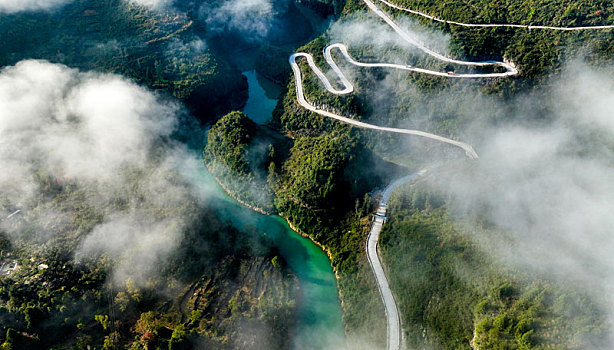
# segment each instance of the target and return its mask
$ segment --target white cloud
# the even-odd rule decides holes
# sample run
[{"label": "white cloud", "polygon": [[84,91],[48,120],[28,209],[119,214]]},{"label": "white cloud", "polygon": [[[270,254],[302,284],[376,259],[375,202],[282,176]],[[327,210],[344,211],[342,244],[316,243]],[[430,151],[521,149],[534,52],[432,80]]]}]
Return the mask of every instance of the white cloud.
[{"label": "white cloud", "polygon": [[73,0],[0,0],[0,14],[5,13],[14,13],[24,11],[49,10],[55,9]]},{"label": "white cloud", "polygon": [[[75,0],[0,0],[0,14],[8,14],[29,11],[48,11],[57,9]],[[136,5],[158,10],[167,8],[173,4],[173,0],[124,0]]]},{"label": "white cloud", "polygon": [[[156,263],[164,260],[178,245],[188,220],[176,209],[195,198],[190,192],[189,180],[174,171],[181,168],[193,168],[199,161],[180,146],[167,140],[163,148],[155,147],[173,132],[180,107],[119,76],[82,72],[63,66],[41,61],[28,60],[0,70],[0,149],[0,218],[4,218],[17,207],[23,211],[19,219],[0,222],[0,226],[11,238],[44,242],[54,238],[69,224],[77,213],[60,211],[46,192],[40,189],[41,183],[37,178],[42,171],[54,181],[70,183],[77,190],[83,191],[86,204],[105,217],[96,227],[81,240],[77,255],[81,257],[104,253],[119,262],[115,269],[115,277],[121,279],[130,277],[140,282],[158,270]],[[28,236],[24,227],[36,227],[34,236]],[[112,204],[119,200],[126,204],[122,207]],[[169,217],[159,214],[171,212],[177,215]]]},{"label": "white cloud", "polygon": [[207,24],[209,30],[215,33],[231,30],[239,31],[247,37],[261,37],[266,36],[271,27],[275,12],[271,0],[222,0],[221,4],[213,6],[204,4],[201,8],[201,13]]},{"label": "white cloud", "polygon": [[[409,43],[398,35],[390,26],[380,21],[378,17],[371,14],[365,18],[364,14],[351,15],[341,20],[334,22],[328,32],[332,42],[340,42],[346,44],[352,49],[360,49],[366,46],[375,52],[388,51],[392,48],[401,48],[401,53],[406,51],[414,53],[420,52],[415,46]],[[449,50],[450,35],[444,33],[427,29],[411,19],[402,19],[397,22],[399,26],[415,40],[436,51],[442,54],[447,54]]]},{"label": "white cloud", "polygon": [[152,9],[162,9],[167,8],[173,4],[173,0],[125,0],[134,4]]},{"label": "white cloud", "polygon": [[[614,277],[614,127],[612,116],[614,108],[614,84],[609,71],[597,71],[575,61],[564,73],[564,78],[555,80],[548,94],[518,98],[514,103],[543,107],[533,117],[530,110],[521,108],[521,116],[508,114],[507,121],[494,126],[485,124],[483,119],[473,127],[472,131],[484,139],[477,148],[481,158],[465,167],[454,167],[451,174],[432,174],[432,181],[446,192],[454,194],[459,209],[475,211],[510,234],[512,239],[503,241],[497,236],[481,237],[485,250],[498,257],[504,257],[515,266],[539,272],[550,278],[572,282],[608,305],[608,311],[614,321]],[[506,108],[496,105],[474,107],[475,116],[495,113],[488,108]],[[542,117],[539,122],[526,123],[537,118]],[[522,123],[514,123],[509,120],[526,120]]]}]

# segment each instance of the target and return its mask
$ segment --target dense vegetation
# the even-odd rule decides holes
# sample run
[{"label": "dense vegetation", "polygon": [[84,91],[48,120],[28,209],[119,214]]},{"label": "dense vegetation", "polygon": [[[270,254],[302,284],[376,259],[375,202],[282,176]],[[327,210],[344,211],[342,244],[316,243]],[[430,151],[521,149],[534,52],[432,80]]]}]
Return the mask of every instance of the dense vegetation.
[{"label": "dense vegetation", "polygon": [[[157,279],[140,288],[132,281],[107,283],[115,262],[105,257],[74,263],[74,244],[105,218],[105,212],[88,206],[83,189],[42,176],[40,180],[49,199],[45,208],[35,206],[24,217],[48,208],[78,214],[53,240],[36,246],[25,241],[12,243],[2,233],[1,256],[4,263],[16,262],[19,268],[0,280],[2,348],[81,348],[90,344],[96,347],[169,348],[285,348],[292,325],[296,284],[272,248],[219,221],[211,210],[195,200],[155,214],[162,217],[186,214],[192,222],[185,231],[180,252],[173,256]],[[294,80],[290,80],[270,125],[258,127],[240,112],[229,113],[211,128],[204,153],[206,165],[234,196],[253,206],[277,212],[326,249],[337,272],[348,339],[359,339],[352,349],[385,343],[383,309],[364,254],[364,242],[374,201],[372,192],[401,173],[402,169],[381,159],[393,159],[412,166],[425,160],[414,157],[442,153],[453,159],[460,155],[446,146],[417,141],[408,151],[399,146],[400,138],[386,134],[364,133],[309,112],[296,103]],[[603,338],[602,317],[588,298],[573,290],[508,268],[486,258],[460,225],[449,218],[443,200],[413,192],[395,199],[392,218],[383,234],[383,246],[410,343],[438,348],[468,348],[471,343],[482,349],[579,348],[586,337]],[[245,79],[221,56],[224,46],[215,53],[198,40],[207,30],[192,12],[169,15],[148,11],[117,0],[91,1],[75,1],[53,15],[38,13],[1,16],[0,21],[0,67],[27,58],[42,58],[76,67],[117,73],[185,100],[197,115],[210,117],[238,108],[246,98]],[[474,91],[505,98],[540,84],[559,71],[567,59],[578,56],[596,64],[611,62],[613,31],[569,33],[505,28],[489,29],[462,28],[419,19],[421,23],[451,34],[451,55],[471,59],[510,59],[521,69],[520,78],[464,83],[414,74],[399,75],[382,70],[356,72],[356,95],[334,97],[323,90],[316,77],[301,62],[307,99],[320,107],[345,115],[389,125],[409,125],[455,138],[473,116],[472,107],[440,103],[442,96],[470,97]],[[583,0],[561,2],[542,0],[511,1],[429,1],[393,0],[399,4],[447,19],[466,22],[539,24],[569,26],[613,23],[614,9],[611,3]],[[257,70],[278,82],[288,80],[287,47],[281,44],[257,48]],[[305,0],[308,5],[322,13],[344,13],[343,20],[367,12],[361,1]],[[416,91],[393,91],[384,95],[388,108],[382,113],[371,93],[382,81],[397,80],[416,87]],[[377,50],[369,46],[350,49],[357,59],[377,60],[398,55],[396,48]],[[313,53],[317,63],[324,67],[321,51],[331,40],[326,33],[299,50]],[[450,67],[411,53],[404,55],[409,61],[447,71]],[[118,198],[112,210],[126,210],[126,198]],[[125,193],[137,187],[138,174],[133,174]],[[22,233],[34,236],[38,227],[23,227]],[[266,332],[253,332],[262,324],[266,324]],[[386,9],[405,18],[407,13]],[[459,279],[457,266],[465,267]],[[405,274],[410,263],[412,275]]]},{"label": "dense vegetation", "polygon": [[305,4],[316,11],[324,15],[328,15],[333,14],[338,15],[342,10],[345,4],[345,0],[298,0],[299,3]]},{"label": "dense vegetation", "polygon": [[[471,343],[482,349],[579,348],[591,336],[598,342],[606,335],[600,324],[603,318],[591,300],[567,285],[556,285],[539,277],[514,271],[489,258],[466,235],[467,228],[449,218],[443,201],[432,198],[430,205],[397,198],[393,216],[384,235],[386,262],[390,262],[391,279],[401,303],[401,309],[410,342],[415,345],[427,345],[437,348],[469,348]],[[325,247],[329,253],[338,276],[346,329],[352,340],[356,334],[364,334],[362,345],[370,341],[383,344],[383,328],[373,328],[384,318],[363,250],[373,198],[364,195],[396,176],[390,164],[383,163],[379,155],[413,167],[428,161],[463,157],[455,149],[421,140],[409,143],[398,136],[373,132],[363,133],[305,110],[296,103],[294,80],[290,79],[284,96],[275,112],[271,126],[292,139],[293,145],[282,164],[275,163],[274,201],[276,210],[297,228]],[[357,93],[347,96],[337,96],[327,93],[305,63],[300,61],[307,101],[333,112],[381,124],[409,126],[456,138],[465,137],[464,131],[475,118],[475,105],[499,99],[498,109],[484,118],[484,122],[498,122],[510,116],[515,107],[507,104],[508,98],[528,89],[540,89],[548,79],[557,75],[568,59],[578,57],[596,65],[611,61],[612,31],[590,32],[559,32],[505,28],[491,29],[462,28],[419,19],[420,23],[451,34],[451,56],[476,60],[508,58],[521,70],[521,77],[470,82],[379,70],[361,70],[352,72]],[[398,0],[398,4],[447,19],[466,22],[540,24],[566,26],[611,24],[612,5],[601,2],[573,1],[563,3],[548,1],[505,2],[475,1],[466,2],[448,1],[441,2]],[[350,47],[352,55],[362,61],[382,61],[401,57],[417,65],[442,70],[457,69],[411,52],[405,53],[395,47],[375,48],[368,44],[363,47]],[[298,50],[311,53],[320,67],[327,67],[320,53],[331,41],[328,32]],[[360,0],[350,0],[338,22],[363,19],[367,10]],[[389,89],[374,97],[373,91],[385,84],[410,87],[406,89]],[[390,13],[406,18],[411,15],[383,7]],[[460,280],[455,269],[459,263],[465,268]],[[409,260],[415,275],[404,275]],[[573,312],[574,308],[583,308],[583,312]],[[368,173],[376,168],[384,171]]]},{"label": "dense vegetation", "polygon": [[207,137],[207,144],[204,151],[204,159],[208,170],[215,176],[222,181],[226,189],[244,202],[262,208],[266,211],[270,210],[271,203],[270,194],[267,189],[262,189],[263,185],[266,186],[262,178],[255,179],[255,176],[260,175],[259,168],[250,166],[248,151],[255,135],[257,125],[241,112],[231,112],[220,119],[209,131]]},{"label": "dense vegetation", "polygon": [[0,16],[0,66],[11,65],[23,59],[43,59],[81,69],[117,73],[154,88],[165,90],[174,96],[187,101],[194,112],[202,118],[214,116],[244,103],[247,97],[247,87],[245,79],[226,62],[212,52],[201,38],[205,33],[204,25],[195,17],[186,14],[152,11],[123,0],[75,1],[50,14],[45,12],[22,13]]},{"label": "dense vegetation", "polygon": [[[350,341],[356,341],[351,348],[366,349],[371,346],[368,342],[384,343],[384,317],[369,266],[364,258],[363,242],[368,221],[364,219],[372,210],[372,200],[365,193],[372,190],[378,183],[389,181],[379,175],[378,168],[387,170],[389,176],[393,176],[399,169],[378,159],[358,142],[360,136],[345,128],[336,129],[332,126],[331,131],[308,136],[316,131],[302,129],[289,133],[294,139],[285,138],[285,142],[292,141],[292,146],[289,150],[274,146],[275,158],[262,153],[255,161],[250,157],[252,164],[262,164],[264,160],[273,159],[269,164],[267,184],[272,191],[274,209],[296,228],[323,246],[328,252],[337,275],[343,300],[344,316]],[[240,113],[231,113],[223,118],[209,131],[208,142],[205,152],[205,158],[209,167],[219,167],[224,163],[237,170],[233,176],[218,171],[220,181],[228,188],[230,193],[241,199],[250,198],[241,192],[235,192],[239,186],[233,186],[232,181],[249,162],[245,161],[251,149],[248,137],[251,123]],[[258,183],[252,176],[263,170],[251,170],[249,175],[242,176],[240,184],[253,192]]]},{"label": "dense vegetation", "polygon": [[[204,347],[222,349],[285,349],[294,323],[298,287],[297,280],[284,265],[283,260],[269,242],[254,233],[240,231],[220,220],[214,210],[190,192],[189,184],[173,171],[155,167],[155,159],[144,169],[126,169],[114,190],[107,189],[101,198],[97,191],[99,184],[51,177],[41,168],[36,178],[41,195],[34,203],[20,203],[21,212],[2,223],[0,253],[0,265],[4,266],[0,284],[0,341],[3,349],[83,349],[90,346],[94,349],[128,348],[133,349],[188,349]],[[171,231],[180,227],[179,244],[168,257],[159,256],[153,259],[133,259],[132,254],[116,256],[112,250],[99,253],[83,251],[83,245],[99,226],[119,217],[133,218],[146,217],[157,223],[172,218],[176,223],[164,229]],[[174,185],[173,191],[187,195],[179,204],[174,200],[158,203],[149,199],[164,192],[151,186],[150,172]],[[113,249],[130,249],[134,252],[151,249],[149,240],[156,239],[136,226],[130,229],[143,238],[130,246]],[[155,273],[139,275],[121,274],[121,267],[129,263],[136,269],[150,269],[155,262]],[[3,212],[15,206],[0,195]],[[123,242],[108,242],[119,245]]]},{"label": "dense vegetation", "polygon": [[408,0],[396,0],[392,2],[403,7],[426,12],[444,19],[467,23],[480,23],[495,24],[506,23],[557,26],[589,26],[611,24],[614,20],[614,5],[605,1],[581,0],[562,2],[546,0],[500,1],[495,2],[482,0],[461,1],[447,0],[436,2]]},{"label": "dense vegetation", "polygon": [[386,168],[393,174],[395,169],[377,159],[360,145],[350,132],[339,130],[317,136],[297,136],[289,158],[283,165],[275,188],[275,205],[280,214],[301,231],[323,246],[329,254],[333,267],[337,273],[348,339],[357,343],[350,345],[355,349],[370,348],[369,342],[383,342],[383,315],[369,267],[365,261],[363,248],[366,224],[363,218],[369,215],[372,205],[371,199],[363,194],[369,191],[380,181],[387,181],[378,175],[376,168]]},{"label": "dense vegetation", "polygon": [[[521,77],[517,83],[510,82],[511,86],[520,83],[516,91],[534,84],[534,80],[559,69],[568,59],[578,57],[597,63],[611,62],[613,30],[568,32],[547,30],[532,30],[512,28],[470,28],[438,23],[419,17],[421,23],[433,25],[450,33],[452,53],[457,56],[473,59],[506,58],[515,63],[521,71]],[[614,7],[610,2],[588,0],[564,1],[534,0],[506,2],[498,1],[475,0],[462,2],[453,0],[439,1],[393,0],[394,3],[404,7],[425,12],[443,19],[467,23],[480,23],[495,24],[500,23],[557,26],[568,27],[614,24]],[[388,11],[404,16],[412,16],[405,12],[393,10],[382,5]]]},{"label": "dense vegetation", "polygon": [[482,251],[477,241],[481,235],[501,235],[501,232],[483,232],[475,222],[459,222],[448,214],[444,201],[423,184],[407,186],[391,198],[389,220],[382,233],[381,244],[384,259],[387,263],[392,288],[396,295],[410,346],[428,346],[435,349],[559,349],[585,349],[589,343],[601,349],[609,334],[605,316],[591,298],[579,291],[572,285],[557,284],[525,271],[519,271],[491,258],[492,254]]},{"label": "dense vegetation", "polygon": [[289,140],[265,126],[259,126],[241,112],[230,112],[215,123],[207,133],[207,142],[204,152],[204,159],[208,170],[218,179],[228,192],[241,201],[253,207],[268,213],[273,212],[273,186],[276,180],[275,165],[283,162],[281,157],[288,152]]},{"label": "dense vegetation", "polygon": [[[273,262],[280,261],[281,257],[264,252],[254,254],[246,243],[217,242],[215,247],[223,253],[211,260],[203,259],[203,247],[211,244],[211,237],[188,237],[190,243],[198,244],[200,248],[175,258],[170,263],[191,262],[178,269],[165,267],[166,273],[146,287],[137,287],[132,280],[126,280],[124,285],[109,285],[105,283],[110,263],[102,259],[83,264],[74,264],[72,256],[54,251],[45,251],[34,254],[25,247],[17,251],[2,251],[17,262],[18,269],[0,281],[0,297],[2,301],[2,349],[83,349],[90,345],[93,349],[127,348],[136,349],[162,348],[179,349],[200,348],[203,344],[220,349],[285,349],[295,316],[296,280]],[[210,216],[202,226],[215,226],[210,233],[225,240],[236,239],[244,235],[227,226],[212,221]],[[188,274],[184,269],[194,270]]]},{"label": "dense vegetation", "polygon": [[[42,195],[38,203],[10,203],[0,194],[0,208],[5,211],[23,208],[0,231],[0,342],[2,349],[83,349],[87,348],[176,349],[206,348],[225,349],[286,349],[290,343],[299,291],[297,282],[271,244],[249,232],[242,232],[220,221],[213,210],[194,196],[182,203],[161,208],[142,207],[147,195],[143,178],[147,174],[127,168],[124,187],[110,191],[103,207],[90,205],[96,185],[79,183],[70,178],[60,179],[46,175],[44,168],[37,179]],[[54,12],[27,12],[0,16],[0,68],[30,58],[48,60],[84,70],[121,74],[149,87],[161,90],[183,100],[195,115],[205,121],[242,105],[247,97],[246,80],[228,58],[211,48],[207,28],[197,8],[203,3],[177,2],[177,11],[151,11],[125,0],[73,1]],[[155,268],[160,273],[143,281],[114,278],[117,266],[131,262],[129,257],[114,258],[107,255],[76,259],[80,245],[96,227],[114,215],[129,216],[134,210],[153,216],[156,220],[177,219],[182,229],[179,250]],[[275,134],[270,142],[275,148],[255,149],[260,140],[269,141],[270,131],[258,128],[251,139],[241,138],[241,142],[250,142],[250,154],[237,154],[236,162],[229,162],[235,172],[263,154],[271,156],[250,169],[264,168],[264,182],[270,163],[282,163],[274,153],[287,154],[287,141]],[[258,70],[280,80],[284,79],[288,68],[278,58],[287,56],[288,48],[273,47],[259,49]],[[163,175],[187,192],[189,186],[171,172]],[[38,217],[46,212],[58,212],[62,219],[47,221]],[[314,28],[301,26],[298,35],[309,36]],[[265,190],[260,202],[271,205],[270,194]],[[148,250],[145,237],[133,249]],[[246,126],[233,124],[220,127],[225,130]],[[174,135],[188,143],[192,143],[187,135]],[[217,148],[218,159],[226,151]],[[277,69],[266,62],[277,62]]]}]

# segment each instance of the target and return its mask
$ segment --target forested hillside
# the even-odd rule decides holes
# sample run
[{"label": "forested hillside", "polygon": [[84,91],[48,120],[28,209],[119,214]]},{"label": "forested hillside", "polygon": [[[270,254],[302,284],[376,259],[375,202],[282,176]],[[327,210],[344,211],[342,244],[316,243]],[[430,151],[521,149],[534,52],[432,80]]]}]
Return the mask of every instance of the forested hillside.
[{"label": "forested hillside", "polygon": [[407,338],[411,347],[427,346],[436,349],[583,349],[592,346],[600,349],[607,343],[609,332],[605,315],[593,298],[572,284],[555,283],[543,276],[509,266],[502,260],[497,260],[491,252],[485,252],[478,242],[481,236],[502,236],[499,241],[505,241],[506,232],[497,232],[495,228],[476,227],[476,222],[484,222],[483,218],[461,219],[449,213],[444,199],[423,183],[400,189],[390,202],[390,218],[382,233],[381,244],[384,260],[388,265],[392,288],[397,296]]},{"label": "forested hillside", "polygon": [[[152,190],[169,195],[168,191],[188,191],[188,185],[175,173],[158,174],[174,185],[170,188],[152,188],[152,178],[139,171],[127,169],[123,186],[102,203],[91,203],[97,195],[95,185],[50,177],[41,168],[37,180],[45,199],[38,203],[20,203],[24,211],[4,222],[0,231],[2,246],[0,252],[3,264],[12,264],[16,267],[0,279],[0,310],[3,320],[0,331],[3,349],[86,348],[84,347],[147,349],[152,348],[189,349],[204,346],[222,349],[285,349],[294,319],[298,288],[296,279],[282,264],[283,259],[264,241],[221,222],[213,210],[194,197],[177,202],[173,199],[161,206],[150,198],[135,206],[135,199],[141,196],[150,196]],[[122,216],[126,218],[145,215],[156,222],[162,222],[170,216],[176,219],[181,230],[179,247],[168,259],[147,261],[136,241],[123,248],[134,252],[117,256],[112,253],[85,252],[92,239],[103,225]],[[131,264],[133,269],[151,271],[147,263],[162,264],[154,268],[158,273],[117,278],[124,264]],[[144,241],[155,239],[147,228],[140,233]],[[56,223],[48,224],[45,213],[57,213]],[[15,205],[3,199],[2,210]],[[49,238],[41,230],[53,228]],[[61,220],[73,216],[68,223]],[[255,328],[260,328],[268,333],[262,333]]]},{"label": "forested hillside", "polygon": [[400,0],[394,0],[390,2],[403,7],[423,12],[447,20],[468,23],[501,24],[524,24],[568,27],[579,26],[589,26],[611,24],[614,20],[614,5],[606,1],[582,0],[559,2],[561,1],[543,0],[497,1],[477,0],[464,1],[446,0],[435,2],[430,1]]},{"label": "forested hillside", "polygon": [[[499,349],[580,349],[588,342],[599,347],[609,335],[595,301],[570,285],[556,283],[543,276],[516,270],[493,259],[465,236],[473,223],[459,223],[451,218],[444,199],[430,195],[415,202],[424,193],[409,192],[394,200],[392,218],[383,234],[384,261],[388,266],[393,289],[397,295],[410,347],[427,345],[437,349]],[[480,126],[518,122],[527,125],[543,126],[551,117],[552,101],[546,97],[548,83],[561,77],[570,62],[581,62],[598,70],[612,62],[613,31],[565,32],[511,28],[467,28],[435,22],[375,3],[426,38],[442,39],[441,32],[449,34],[449,56],[467,60],[510,60],[519,68],[520,76],[507,79],[481,79],[470,81],[380,69],[355,69],[344,63],[340,55],[334,55],[341,68],[350,72],[356,93],[345,96],[328,94],[304,61],[298,61],[302,71],[306,98],[311,104],[334,113],[383,125],[418,129],[469,142],[481,139]],[[270,126],[292,141],[292,148],[274,166],[269,174],[273,184],[275,209],[298,229],[325,247],[337,272],[346,328],[350,340],[359,339],[353,348],[384,343],[383,310],[364,253],[364,245],[377,192],[399,174],[441,161],[463,161],[464,155],[449,147],[420,139],[354,129],[306,110],[296,103],[295,81],[289,78],[286,93],[275,112]],[[565,26],[614,24],[614,5],[600,1],[468,1],[414,1],[392,0],[396,4],[450,20],[472,23],[508,23]],[[311,53],[325,72],[329,69],[321,54],[324,47],[336,41],[343,41],[354,33],[367,34],[370,29],[379,33],[378,22],[360,0],[348,0],[336,24],[329,31],[296,51]],[[349,39],[352,57],[365,62],[398,62],[446,72],[465,72],[465,68],[439,63],[407,48],[365,40],[361,45]],[[524,103],[520,97],[532,92],[535,103]],[[481,233],[499,232],[499,228],[491,227]],[[404,165],[405,170],[383,159]],[[408,263],[415,274],[407,274]],[[362,25],[368,21],[375,23],[371,27]],[[458,263],[467,269],[456,271]],[[447,47],[448,42],[433,45]]]},{"label": "forested hillside", "polygon": [[188,102],[194,113],[206,119],[242,105],[247,97],[247,85],[245,79],[226,62],[213,54],[201,37],[207,32],[201,22],[187,14],[155,11],[121,0],[102,0],[98,1],[75,1],[52,13],[42,12],[21,13],[0,15],[0,66],[11,65],[23,59],[42,59],[76,68],[120,74],[156,89],[160,89]]},{"label": "forested hillside", "polygon": [[215,123],[207,133],[207,142],[204,152],[204,159],[208,170],[221,182],[228,192],[243,202],[253,207],[268,213],[273,211],[272,187],[275,177],[275,163],[281,163],[276,155],[287,151],[287,140],[281,137],[271,137],[271,133],[267,134],[266,129],[258,125],[241,112],[230,112]]},{"label": "forested hillside", "polygon": [[[452,53],[457,56],[477,60],[505,58],[515,63],[521,71],[520,81],[524,84],[511,91],[516,91],[534,84],[544,75],[549,76],[560,68],[568,59],[583,58],[597,64],[611,62],[614,37],[611,30],[581,31],[558,31],[543,29],[505,28],[481,28],[463,27],[451,24],[444,24],[389,8],[381,3],[382,7],[400,16],[407,16],[450,33]],[[614,24],[614,7],[610,2],[588,0],[563,2],[544,0],[514,1],[444,1],[432,2],[428,1],[394,0],[393,3],[402,7],[423,12],[445,20],[467,23],[490,24],[515,24],[569,27],[608,25]]]},{"label": "forested hillside", "polygon": [[273,245],[253,230],[236,228],[221,218],[197,152],[189,151],[195,136],[200,149],[202,132],[198,123],[178,101],[118,75],[79,70],[39,60],[26,60],[0,70],[0,161],[2,167],[0,182],[0,343],[3,349],[72,349],[153,348],[190,349],[204,346],[223,349],[286,349],[296,316],[299,283]]}]

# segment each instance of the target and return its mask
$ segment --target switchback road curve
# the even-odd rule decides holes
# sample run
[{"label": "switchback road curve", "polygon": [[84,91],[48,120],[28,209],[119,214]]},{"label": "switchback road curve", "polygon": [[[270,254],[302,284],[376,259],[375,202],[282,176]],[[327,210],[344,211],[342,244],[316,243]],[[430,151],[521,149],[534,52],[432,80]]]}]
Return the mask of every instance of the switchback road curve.
[{"label": "switchback road curve", "polygon": [[[414,130],[379,126],[367,123],[333,113],[319,108],[311,104],[305,99],[303,89],[301,71],[295,59],[299,57],[305,57],[313,70],[322,80],[326,86],[331,86],[331,92],[335,91],[328,80],[321,71],[315,64],[311,55],[304,53],[296,53],[290,56],[290,62],[295,76],[296,84],[296,91],[298,103],[303,107],[313,112],[326,117],[334,119],[362,128],[389,132],[421,136],[450,144],[461,148],[466,151],[467,156],[473,159],[477,159],[478,155],[471,146],[465,143],[422,131]],[[346,89],[341,92],[332,92],[341,95],[343,91],[348,90],[353,91],[353,88],[346,86]],[[344,75],[340,80],[347,81]]]},{"label": "switchback road curve", "polygon": [[[354,87],[335,62],[332,56],[332,49],[339,50],[346,61],[354,66],[371,68],[376,67],[391,68],[444,77],[465,79],[507,77],[519,74],[518,70],[511,63],[494,61],[474,62],[457,60],[449,58],[430,49],[403,30],[383,11],[370,0],[362,0],[365,4],[383,20],[404,40],[429,55],[444,62],[465,66],[479,67],[496,66],[504,68],[506,72],[457,74],[450,72],[441,72],[411,66],[388,63],[364,63],[356,61],[349,53],[345,45],[338,43],[327,46],[324,51],[324,58],[343,86],[343,89],[336,89],[319,67],[315,63],[311,54],[301,52],[291,55],[289,61],[295,77],[297,100],[301,106],[317,114],[362,128],[404,134],[421,136],[449,144],[463,149],[469,158],[477,159],[478,155],[469,144],[422,131],[379,126],[345,117],[319,108],[311,104],[305,99],[301,71],[297,63],[297,58],[305,58],[310,68],[324,85],[327,91],[336,95],[344,95],[354,92]],[[398,309],[379,258],[377,250],[377,245],[380,233],[385,220],[388,199],[393,189],[399,184],[411,181],[425,171],[423,171],[397,180],[386,188],[374,219],[373,225],[367,240],[367,256],[375,276],[386,311],[387,321],[387,350],[399,350],[401,346],[401,327]],[[564,27],[512,24],[475,24],[444,20],[419,11],[401,7],[384,0],[377,0],[392,8],[424,17],[439,22],[468,27],[505,27],[569,31],[613,29],[614,25],[579,27]]]},{"label": "switchback road curve", "polygon": [[[438,76],[465,78],[505,77],[519,74],[516,68],[509,64],[501,62],[468,62],[451,59],[431,50],[413,38],[405,32],[380,9],[369,0],[363,0],[365,4],[387,23],[405,40],[411,44],[416,46],[427,54],[446,62],[456,64],[468,66],[500,66],[506,68],[506,73],[466,74],[451,75],[448,73],[435,71],[404,65],[385,63],[362,63],[355,60],[350,56],[345,45],[341,44],[332,44],[325,48],[324,55],[326,60],[344,86],[342,90],[335,89],[326,76],[315,63],[312,55],[305,53],[296,53],[290,56],[289,61],[295,77],[297,100],[301,106],[317,114],[363,128],[388,132],[421,136],[450,144],[463,149],[469,158],[477,159],[478,155],[469,144],[419,130],[406,129],[378,126],[349,118],[321,109],[311,104],[305,99],[301,71],[296,61],[300,57],[305,58],[309,66],[324,85],[328,92],[338,95],[348,94],[354,92],[354,87],[334,61],[331,51],[338,48],[348,63],[363,67],[383,67],[400,69]],[[417,174],[396,181],[385,190],[370,234],[367,241],[367,255],[385,306],[387,321],[387,350],[400,350],[401,342],[401,327],[398,309],[377,252],[377,244],[383,223],[388,198],[393,189],[400,183],[413,179]]]},{"label": "switchback road curve", "polygon": [[324,51],[324,57],[344,87],[343,89],[336,89],[319,67],[315,63],[312,55],[305,53],[295,53],[290,56],[289,61],[295,76],[297,100],[301,106],[315,113],[353,125],[357,127],[396,133],[420,136],[446,143],[462,148],[469,158],[477,159],[478,155],[469,144],[426,132],[417,130],[397,128],[379,126],[359,121],[320,109],[307,101],[304,95],[301,70],[297,63],[297,58],[305,58],[309,66],[330,93],[338,95],[345,95],[353,92],[354,88],[352,84],[334,61],[332,54],[332,49],[338,49],[348,63],[361,67],[378,67],[393,68],[426,74],[454,78],[485,78],[506,77],[517,75],[518,71],[513,65],[503,62],[492,61],[478,62],[462,61],[449,58],[430,49],[402,29],[385,13],[370,0],[363,0],[366,5],[390,26],[404,40],[420,49],[425,53],[442,61],[453,64],[477,67],[497,66],[505,68],[505,72],[485,73],[452,74],[448,72],[441,72],[405,65],[386,63],[362,63],[357,61],[350,56],[345,45],[338,43],[327,46]]}]

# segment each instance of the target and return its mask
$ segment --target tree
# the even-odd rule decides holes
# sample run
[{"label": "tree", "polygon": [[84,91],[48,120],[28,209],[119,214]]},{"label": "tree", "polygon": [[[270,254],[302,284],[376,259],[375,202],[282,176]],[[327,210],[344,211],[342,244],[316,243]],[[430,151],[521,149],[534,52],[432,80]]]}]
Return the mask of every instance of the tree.
[{"label": "tree", "polygon": [[95,320],[100,323],[103,328],[103,330],[107,330],[108,328],[108,322],[109,320],[108,315],[95,315]]},{"label": "tree", "polygon": [[176,326],[169,341],[169,350],[177,350],[184,349],[185,347],[187,333],[186,332],[185,327],[183,324],[179,324],[181,325]]}]

